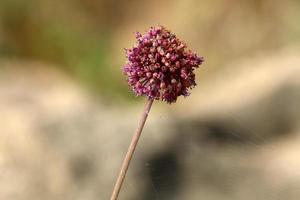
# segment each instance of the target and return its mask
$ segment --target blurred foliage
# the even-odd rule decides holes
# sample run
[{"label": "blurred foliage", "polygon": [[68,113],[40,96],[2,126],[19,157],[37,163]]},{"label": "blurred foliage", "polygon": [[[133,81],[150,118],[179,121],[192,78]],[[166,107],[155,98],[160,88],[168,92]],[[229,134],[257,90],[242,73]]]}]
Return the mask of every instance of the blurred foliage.
[{"label": "blurred foliage", "polygon": [[119,79],[111,70],[111,64],[105,59],[107,58],[110,40],[110,29],[104,31],[102,26],[97,27],[96,24],[88,24],[93,17],[93,14],[87,14],[80,10],[78,16],[78,9],[81,9],[79,1],[77,6],[71,4],[77,2],[63,1],[58,4],[48,1],[33,1],[35,0],[24,1],[4,0],[0,2],[0,29],[2,37],[0,44],[0,56],[11,58],[39,60],[56,64],[68,73],[77,78],[91,88],[97,91],[115,91],[116,93],[125,92],[123,84],[118,84],[111,79]]},{"label": "blurred foliage", "polygon": [[174,2],[170,0],[162,1],[142,1],[132,0],[128,1],[114,0],[66,0],[56,1],[46,0],[42,1],[36,0],[0,0],[0,57],[5,58],[27,59],[53,63],[70,75],[101,95],[116,96],[133,96],[128,90],[120,70],[124,61],[122,49],[133,42],[133,32],[137,30],[142,31],[153,25],[161,24],[171,28],[193,48],[206,58],[205,66],[210,66],[204,73],[212,71],[240,58],[247,57],[258,51],[276,49],[291,43],[299,42],[300,31],[299,20],[300,3],[296,0],[284,1],[274,0],[247,0],[207,1],[187,0]]}]

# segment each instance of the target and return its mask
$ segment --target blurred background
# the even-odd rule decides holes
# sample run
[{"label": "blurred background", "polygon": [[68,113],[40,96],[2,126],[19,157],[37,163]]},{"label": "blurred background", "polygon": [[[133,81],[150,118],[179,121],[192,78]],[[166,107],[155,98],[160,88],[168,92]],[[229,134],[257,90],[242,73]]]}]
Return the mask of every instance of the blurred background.
[{"label": "blurred background", "polygon": [[253,200],[299,200],[300,193],[300,2],[296,0],[281,1],[277,0],[180,0],[176,1],[114,0],[0,0],[0,200],[105,200],[109,198],[124,155],[143,108],[144,99],[135,97],[129,89],[121,72],[121,67],[125,62],[124,49],[135,43],[134,32],[139,31],[143,33],[151,26],[164,25],[188,44],[189,48],[205,58],[205,62],[197,71],[197,85],[188,99],[180,98],[176,104],[169,105],[155,101],[120,195],[120,199],[133,200]]}]

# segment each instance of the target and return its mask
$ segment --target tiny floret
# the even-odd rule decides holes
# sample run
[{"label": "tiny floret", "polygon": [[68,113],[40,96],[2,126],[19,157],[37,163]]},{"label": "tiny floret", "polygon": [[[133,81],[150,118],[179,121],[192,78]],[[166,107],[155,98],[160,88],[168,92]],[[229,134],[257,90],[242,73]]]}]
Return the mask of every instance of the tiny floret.
[{"label": "tiny floret", "polygon": [[172,103],[176,102],[178,96],[189,96],[189,90],[196,86],[194,70],[202,64],[204,58],[198,56],[189,50],[186,50],[186,45],[167,29],[161,26],[159,27],[151,27],[147,33],[143,35],[137,31],[136,35],[137,43],[130,49],[125,49],[126,56],[128,60],[123,69],[124,74],[127,76],[127,81],[129,85],[137,96],[145,96],[151,99],[166,101],[168,103]]}]

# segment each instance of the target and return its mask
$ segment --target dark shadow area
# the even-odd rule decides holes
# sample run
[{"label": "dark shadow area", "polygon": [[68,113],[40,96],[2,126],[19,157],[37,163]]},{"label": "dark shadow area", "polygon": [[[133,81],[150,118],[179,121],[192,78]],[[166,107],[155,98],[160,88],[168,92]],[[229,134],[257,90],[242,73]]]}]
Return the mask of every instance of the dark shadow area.
[{"label": "dark shadow area", "polygon": [[85,183],[95,172],[95,165],[92,158],[91,159],[89,155],[78,155],[74,156],[70,161],[70,171],[73,179],[77,181],[75,182],[81,183]]},{"label": "dark shadow area", "polygon": [[[194,139],[201,145],[206,144],[215,144],[224,145],[228,144],[237,146],[251,144],[262,145],[285,137],[292,133],[298,120],[295,113],[295,107],[297,104],[294,99],[299,99],[297,89],[296,89],[289,85],[284,85],[277,89],[272,95],[264,97],[235,110],[230,110],[226,113],[221,113],[217,116],[205,119],[200,119],[196,118],[186,120],[184,119],[176,119],[173,125],[176,129],[178,134],[186,136],[187,134]],[[290,97],[294,94],[294,98]]]},{"label": "dark shadow area", "polygon": [[150,200],[161,199],[168,200],[175,199],[176,195],[176,191],[180,188],[180,171],[176,153],[175,150],[169,149],[171,150],[163,153],[154,155],[147,161],[148,165],[147,170],[147,175],[149,178],[148,184],[144,193],[142,200]]}]

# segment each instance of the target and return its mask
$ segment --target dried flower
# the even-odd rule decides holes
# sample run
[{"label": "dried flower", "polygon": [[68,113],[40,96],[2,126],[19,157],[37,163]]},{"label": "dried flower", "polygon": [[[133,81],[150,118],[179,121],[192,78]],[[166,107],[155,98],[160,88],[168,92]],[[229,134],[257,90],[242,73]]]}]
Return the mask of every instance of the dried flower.
[{"label": "dried flower", "polygon": [[150,99],[162,100],[171,103],[176,102],[178,96],[189,96],[189,89],[196,87],[194,70],[204,61],[202,57],[199,57],[194,53],[189,50],[186,50],[186,46],[183,42],[176,38],[176,36],[163,27],[151,27],[149,31],[144,35],[141,35],[138,31],[136,34],[137,43],[132,49],[125,49],[128,61],[123,68],[124,75],[127,75],[127,79],[129,86],[131,86],[136,95],[141,96],[146,96]]}]

